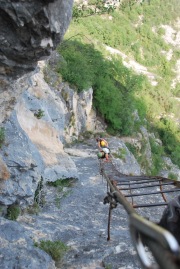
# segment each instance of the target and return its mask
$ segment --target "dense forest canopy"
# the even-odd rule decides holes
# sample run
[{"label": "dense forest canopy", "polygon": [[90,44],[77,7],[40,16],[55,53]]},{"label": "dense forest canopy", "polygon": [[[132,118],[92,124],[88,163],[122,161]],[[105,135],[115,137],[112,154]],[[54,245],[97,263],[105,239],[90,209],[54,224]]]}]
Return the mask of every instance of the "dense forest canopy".
[{"label": "dense forest canopy", "polygon": [[[144,125],[148,129],[154,132],[163,142],[163,151],[171,157],[174,163],[179,165],[180,161],[180,146],[179,111],[180,84],[176,79],[176,75],[175,68],[180,56],[179,46],[167,41],[165,37],[169,26],[176,31],[180,20],[180,6],[177,0],[147,0],[142,1],[128,0],[120,1],[120,6],[110,5],[104,5],[104,1],[98,0],[90,0],[87,5],[74,5],[73,15],[73,19],[65,37],[64,41],[58,49],[63,58],[58,67],[58,71],[64,80],[69,82],[74,89],[78,91],[84,90],[92,87],[94,91],[94,107],[108,125],[107,131],[116,135],[135,135],[138,131],[140,126]],[[138,74],[134,68],[125,67],[124,60],[129,64],[133,62],[145,67],[147,69],[147,73],[152,75],[153,79],[144,74]],[[174,40],[177,36],[173,36]]]}]

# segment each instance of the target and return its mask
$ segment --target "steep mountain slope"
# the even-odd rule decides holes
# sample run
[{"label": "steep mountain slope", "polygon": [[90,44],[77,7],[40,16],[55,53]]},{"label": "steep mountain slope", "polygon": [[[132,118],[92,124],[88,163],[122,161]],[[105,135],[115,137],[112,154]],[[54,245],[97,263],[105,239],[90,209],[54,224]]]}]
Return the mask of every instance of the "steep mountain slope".
[{"label": "steep mountain slope", "polygon": [[[142,15],[142,6],[148,12],[156,1],[137,3],[138,14],[132,12],[135,5],[129,7],[124,5],[121,12],[109,7],[98,6],[101,15],[90,16],[85,7],[74,10],[75,20],[71,26],[63,45],[59,50],[63,57],[58,58],[56,52],[54,58],[49,59],[49,63],[40,62],[37,68],[31,74],[27,74],[10,87],[8,93],[3,91],[0,102],[5,96],[5,105],[9,108],[8,113],[3,114],[2,120],[6,117],[0,127],[0,143],[2,160],[0,157],[0,191],[1,258],[1,264],[3,268],[25,267],[38,268],[56,268],[55,264],[49,255],[35,247],[33,241],[49,240],[53,242],[58,239],[66,242],[72,248],[64,263],[64,268],[70,268],[72,262],[81,266],[80,268],[101,268],[107,265],[121,253],[120,261],[115,259],[114,269],[127,265],[131,268],[138,267],[130,242],[127,230],[127,220],[125,214],[121,215],[122,227],[117,223],[113,235],[115,239],[110,249],[107,244],[105,231],[106,227],[106,218],[102,204],[102,197],[105,191],[100,180],[96,152],[95,135],[106,135],[109,141],[119,169],[126,174],[160,174],[166,177],[180,177],[180,171],[166,155],[171,156],[174,163],[178,163],[178,133],[175,125],[171,125],[167,118],[172,108],[167,97],[172,97],[173,103],[175,99],[171,91],[167,90],[171,82],[171,67],[175,65],[175,59],[171,60],[172,54],[177,56],[178,52],[171,51],[163,42],[155,38],[158,29],[154,26],[147,38],[144,32],[147,28],[137,28],[144,25],[147,17]],[[60,193],[61,188],[53,189],[50,184],[69,179],[78,178],[73,194],[66,197],[60,207],[60,198],[70,193]],[[153,81],[157,82],[156,86],[152,85],[146,78],[135,73],[137,66],[150,75],[153,74]],[[164,50],[161,55],[166,55],[170,60],[166,61],[166,57],[162,57],[162,62],[155,61],[161,46]],[[103,132],[108,125],[108,131],[118,136],[111,137]],[[151,49],[149,54],[147,48],[154,42],[156,50]],[[18,92],[22,93],[17,104],[15,105]],[[164,7],[170,9],[175,0]],[[146,45],[143,49],[137,42],[141,42]],[[101,121],[97,120],[96,113],[101,116]],[[161,119],[159,128],[157,124],[162,113]],[[123,1],[131,4],[137,1]],[[162,84],[166,77],[170,80]],[[85,144],[80,144],[80,140],[85,140]],[[122,237],[117,237],[120,229]],[[134,71],[128,68],[133,64]],[[11,95],[12,88],[17,90]],[[79,208],[74,209],[74,202]],[[173,93],[178,93],[178,87]],[[17,218],[19,222],[11,221]],[[163,140],[164,148],[159,137]],[[96,241],[100,236],[101,242]],[[40,1],[45,3],[54,1]],[[90,1],[95,5],[97,1]],[[110,1],[114,4],[119,1]],[[122,243],[123,239],[128,245]],[[56,66],[55,61],[60,61]],[[132,156],[127,147],[132,151]],[[133,53],[132,47],[137,54]],[[152,61],[146,63],[147,59]],[[152,216],[158,217],[156,213]]]},{"label": "steep mountain slope", "polygon": [[119,6],[114,5],[119,1],[109,1],[104,4],[100,1],[83,1],[83,4],[79,4],[74,6],[73,20],[67,33],[64,42],[59,50],[60,54],[64,57],[64,61],[59,64],[59,71],[63,79],[71,84],[78,91],[88,88],[92,86],[94,93],[94,106],[96,110],[103,118],[108,126],[108,131],[117,135],[136,135],[141,125],[154,132],[156,138],[161,139],[165,153],[170,156],[175,164],[179,165],[180,148],[179,113],[179,73],[178,69],[180,41],[179,14],[180,8],[177,0],[169,1],[160,1],[121,1]]}]

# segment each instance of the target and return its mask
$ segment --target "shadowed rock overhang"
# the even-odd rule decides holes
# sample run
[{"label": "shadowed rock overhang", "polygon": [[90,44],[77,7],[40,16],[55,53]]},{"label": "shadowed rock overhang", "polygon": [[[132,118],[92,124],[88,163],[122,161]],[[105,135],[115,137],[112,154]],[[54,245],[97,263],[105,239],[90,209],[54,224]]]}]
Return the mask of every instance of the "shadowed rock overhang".
[{"label": "shadowed rock overhang", "polygon": [[64,34],[67,29],[71,19],[73,0],[33,0],[29,1],[17,0],[0,0],[0,23],[1,27],[0,44],[0,81],[2,85],[10,79],[16,79],[26,73],[33,70],[36,66],[37,61],[51,54],[51,53],[62,40]]}]

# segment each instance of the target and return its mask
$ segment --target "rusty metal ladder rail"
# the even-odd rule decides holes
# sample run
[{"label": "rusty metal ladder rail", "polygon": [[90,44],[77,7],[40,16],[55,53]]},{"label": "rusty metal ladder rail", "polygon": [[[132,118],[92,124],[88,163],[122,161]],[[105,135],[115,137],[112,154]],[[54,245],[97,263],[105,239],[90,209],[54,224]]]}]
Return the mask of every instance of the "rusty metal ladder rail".
[{"label": "rusty metal ladder rail", "polygon": [[[130,194],[124,194],[125,197],[131,197],[132,201],[132,204],[134,208],[143,207],[163,206],[167,205],[167,199],[165,195],[165,193],[169,193],[174,192],[172,193],[179,192],[180,190],[180,188],[178,188],[171,190],[163,190],[163,187],[166,186],[170,186],[170,185],[174,186],[176,184],[173,182],[164,182],[170,179],[157,176],[157,177],[135,176],[126,176],[126,179],[121,179],[117,181],[117,186],[120,185],[121,185],[120,192],[129,190]],[[134,205],[133,201],[133,197],[149,195],[156,195],[154,194],[159,194],[162,196],[164,203],[156,203],[147,205],[147,204],[138,205]],[[149,192],[143,192],[134,194],[133,195],[132,190],[136,190],[149,188],[153,188],[154,187],[159,187],[159,191]],[[134,187],[131,185],[139,185],[141,186],[136,186]],[[127,187],[121,187],[123,186],[129,186]],[[149,184],[150,185],[145,185],[145,184]],[[157,184],[152,184],[155,183]]]},{"label": "rusty metal ladder rail", "polygon": [[[176,240],[171,233],[148,220],[147,220],[142,217],[136,212],[135,208],[142,207],[159,206],[167,204],[167,200],[164,194],[172,191],[180,191],[180,189],[174,190],[162,190],[162,185],[174,185],[174,182],[169,184],[160,182],[159,187],[160,185],[160,190],[157,194],[161,194],[163,199],[166,203],[159,203],[148,205],[131,205],[129,201],[125,197],[132,197],[144,195],[148,195],[148,193],[130,194],[125,195],[122,193],[122,189],[119,189],[113,180],[112,181],[101,166],[101,172],[103,176],[106,180],[110,190],[108,193],[110,206],[109,205],[108,228],[108,236],[107,240],[110,240],[110,222],[112,211],[112,209],[116,207],[115,204],[120,203],[125,209],[129,216],[129,225],[131,236],[141,264],[144,269],[180,269],[180,251],[179,246]],[[133,187],[130,186],[137,183],[134,176],[134,183],[129,183],[127,179],[132,178],[124,175],[127,180],[120,180],[119,183],[129,186],[131,188],[123,188],[131,191]],[[156,263],[154,266],[151,262],[148,257],[145,249],[145,245],[150,250],[155,259]],[[151,177],[146,177],[147,180],[149,178],[149,182],[157,182],[157,180],[163,181],[164,178],[160,177],[153,179]],[[145,177],[137,177],[140,181]]]}]

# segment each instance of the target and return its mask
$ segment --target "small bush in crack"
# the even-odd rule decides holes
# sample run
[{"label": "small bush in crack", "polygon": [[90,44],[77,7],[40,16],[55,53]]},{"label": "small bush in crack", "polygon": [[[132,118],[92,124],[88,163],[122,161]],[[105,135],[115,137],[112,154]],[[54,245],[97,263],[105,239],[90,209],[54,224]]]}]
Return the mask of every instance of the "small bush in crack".
[{"label": "small bush in crack", "polygon": [[34,214],[38,215],[39,211],[40,213],[40,208],[37,202],[34,202],[34,204],[30,206],[26,209],[26,212],[29,214]]},{"label": "small bush in crack", "polygon": [[0,149],[5,139],[5,132],[3,127],[1,127],[0,130]]},{"label": "small bush in crack", "polygon": [[126,156],[127,152],[125,148],[118,148],[118,152],[112,154],[115,158],[122,159],[124,162],[126,160]]},{"label": "small bush in crack", "polygon": [[128,142],[125,143],[125,144],[130,152],[131,152],[137,160],[138,156],[139,148],[132,144]]},{"label": "small bush in crack", "polygon": [[45,198],[45,196],[43,190],[43,177],[41,177],[41,179],[38,183],[37,188],[35,192],[34,199],[34,203],[38,205],[38,206],[42,206],[46,203]]},{"label": "small bush in crack", "polygon": [[109,265],[105,265],[105,269],[112,269],[112,265],[108,264]]},{"label": "small bush in crack", "polygon": [[73,186],[73,182],[74,183],[76,179],[74,178],[66,178],[64,179],[59,179],[54,182],[47,182],[47,185],[52,186],[56,188],[57,188],[56,196],[55,199],[55,203],[58,208],[60,207],[60,202],[62,198],[67,196],[71,191],[69,188]]},{"label": "small bush in crack", "polygon": [[86,131],[82,133],[82,135],[85,140],[89,139],[93,137],[93,132],[91,131]]},{"label": "small bush in crack", "polygon": [[171,172],[168,174],[168,178],[169,178],[173,180],[177,180],[177,175]]},{"label": "small bush in crack", "polygon": [[40,109],[38,109],[38,111],[34,113],[34,116],[39,119],[41,119],[44,115],[44,111]]},{"label": "small bush in crack", "polygon": [[17,220],[17,219],[20,214],[20,207],[18,205],[14,204],[15,205],[10,205],[7,209],[7,216],[6,214],[7,219],[12,220]]},{"label": "small bush in crack", "polygon": [[62,242],[58,240],[59,241],[54,241],[54,242],[49,240],[47,241],[43,241],[43,240],[38,243],[36,241],[34,244],[35,247],[38,247],[46,252],[51,256],[53,260],[58,261],[63,258],[64,254],[68,251],[69,247],[67,246]]},{"label": "small bush in crack", "polygon": [[63,187],[61,188],[66,187],[71,187],[73,183],[75,180],[74,178],[67,178],[63,179],[59,179],[53,182],[50,182],[46,183],[50,186],[57,187]]}]

